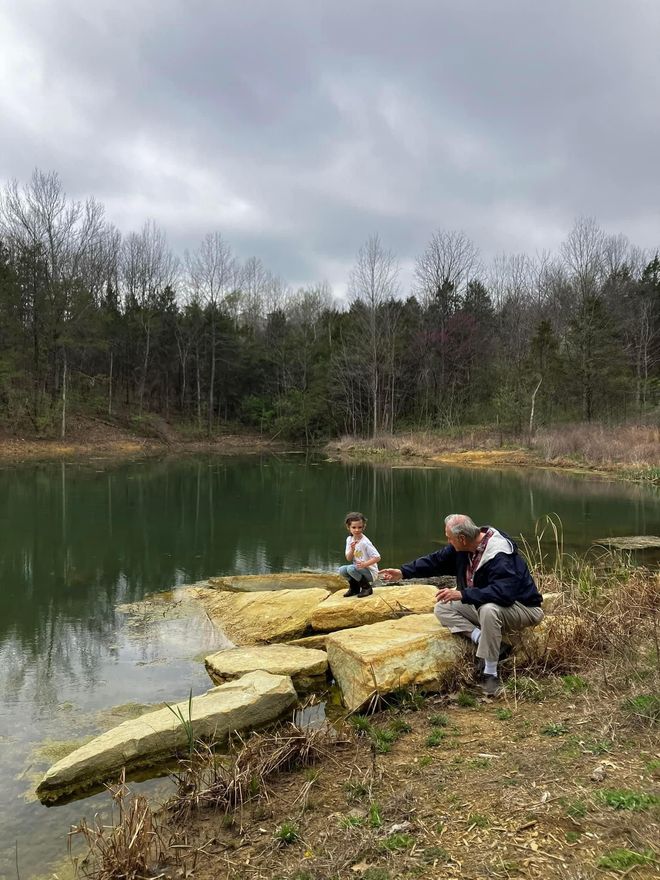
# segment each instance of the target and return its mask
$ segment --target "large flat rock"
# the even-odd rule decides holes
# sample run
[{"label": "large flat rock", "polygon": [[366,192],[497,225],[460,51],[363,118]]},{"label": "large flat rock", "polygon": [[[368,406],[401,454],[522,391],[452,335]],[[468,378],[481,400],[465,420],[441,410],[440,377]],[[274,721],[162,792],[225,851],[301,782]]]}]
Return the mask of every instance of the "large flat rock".
[{"label": "large flat rock", "polygon": [[409,614],[432,613],[438,588],[430,585],[415,584],[411,585],[388,587],[375,587],[373,595],[361,599],[356,597],[344,598],[342,594],[336,593],[330,596],[319,605],[311,615],[311,624],[313,629],[319,631],[329,631],[366,625],[389,619],[396,619]]},{"label": "large flat rock", "polygon": [[329,663],[334,677],[341,689],[344,705],[351,710],[359,709],[375,695],[382,695],[403,687],[417,686],[441,689],[443,680],[451,676],[457,664],[464,662],[464,652],[457,638],[451,635],[447,629],[441,626],[433,614],[421,614],[331,633],[326,642]]},{"label": "large flat rock", "polygon": [[214,589],[235,592],[251,592],[274,591],[296,589],[322,589],[332,592],[346,589],[346,580],[338,574],[328,573],[304,572],[300,573],[270,573],[266,575],[253,575],[212,577],[208,579],[208,585]]},{"label": "large flat rock", "polygon": [[[41,802],[52,802],[100,783],[116,779],[123,767],[128,770],[165,763],[175,755],[188,750],[188,734],[178,715],[179,710],[186,721],[189,717],[189,702],[185,701],[170,708],[164,708],[125,722],[96,738],[53,765],[47,772],[36,790]],[[190,714],[194,738],[222,744],[232,731],[245,731],[275,721],[298,701],[291,678],[258,671],[213,689],[193,699]]]},{"label": "large flat rock", "polygon": [[308,649],[296,646],[275,644],[271,645],[229,649],[212,654],[205,658],[205,666],[212,681],[217,685],[237,678],[255,670],[262,670],[272,674],[290,676],[297,690],[307,690],[315,686],[323,686],[328,666],[326,651]]},{"label": "large flat rock", "polygon": [[304,635],[311,627],[311,616],[316,607],[330,595],[329,591],[321,589],[285,590],[268,592],[236,593],[199,588],[194,593],[202,601],[210,620],[237,645],[241,646],[290,640]]}]

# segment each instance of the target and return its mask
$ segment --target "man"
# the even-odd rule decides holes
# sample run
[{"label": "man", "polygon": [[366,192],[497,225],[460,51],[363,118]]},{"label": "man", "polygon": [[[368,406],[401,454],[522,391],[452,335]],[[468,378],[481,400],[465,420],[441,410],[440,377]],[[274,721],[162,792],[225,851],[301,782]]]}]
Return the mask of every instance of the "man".
[{"label": "man", "polygon": [[536,625],[543,619],[542,599],[524,559],[518,554],[516,544],[505,534],[489,526],[478,527],[468,515],[451,514],[445,518],[445,532],[448,542],[447,547],[404,565],[399,569],[385,569],[380,572],[381,579],[386,582],[404,579],[449,575],[456,576],[457,589],[441,588],[436,595],[435,613],[440,622],[452,632],[470,639],[477,645],[476,655],[485,663],[480,686],[487,695],[496,696],[501,692],[502,683],[498,673],[498,662],[508,654],[511,646],[502,643],[502,635]]}]

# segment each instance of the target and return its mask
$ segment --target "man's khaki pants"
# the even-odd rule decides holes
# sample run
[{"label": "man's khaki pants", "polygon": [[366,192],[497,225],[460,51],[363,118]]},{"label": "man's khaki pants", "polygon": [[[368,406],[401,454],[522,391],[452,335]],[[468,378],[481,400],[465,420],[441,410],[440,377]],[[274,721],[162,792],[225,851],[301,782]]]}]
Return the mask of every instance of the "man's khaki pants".
[{"label": "man's khaki pants", "polygon": [[475,627],[480,627],[481,633],[476,652],[477,657],[490,661],[498,661],[502,635],[517,632],[527,627],[537,625],[543,619],[544,613],[540,607],[529,607],[517,602],[512,606],[506,607],[491,603],[487,603],[478,607],[470,604],[465,604],[459,600],[446,603],[439,602],[435,605],[434,612],[439,621],[453,633],[465,633],[469,636]]}]

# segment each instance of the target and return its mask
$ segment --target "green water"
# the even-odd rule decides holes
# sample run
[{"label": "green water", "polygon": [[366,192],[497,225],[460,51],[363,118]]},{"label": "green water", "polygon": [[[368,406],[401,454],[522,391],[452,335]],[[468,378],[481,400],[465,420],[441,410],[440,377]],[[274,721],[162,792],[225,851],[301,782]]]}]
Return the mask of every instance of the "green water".
[{"label": "green water", "polygon": [[[493,524],[515,536],[533,537],[535,520],[551,511],[562,517],[566,549],[580,553],[596,538],[615,535],[660,534],[660,495],[650,488],[539,471],[377,468],[326,462],[321,459],[294,455],[269,458],[222,459],[205,457],[134,463],[47,464],[0,469],[0,756],[3,783],[0,789],[0,878],[16,878],[16,844],[21,880],[49,873],[66,852],[66,832],[83,814],[90,818],[109,800],[105,794],[49,810],[30,799],[34,784],[50,761],[34,749],[46,740],[71,740],[98,732],[124,720],[122,715],[110,717],[102,711],[120,704],[182,700],[210,686],[198,657],[223,643],[204,618],[130,620],[116,606],[213,575],[336,568],[343,560],[345,511],[358,508],[369,516],[368,534],[382,553],[382,566],[394,566],[440,546],[445,513],[468,512],[479,522]],[[162,796],[167,787],[162,781],[143,784],[149,792]],[[640,557],[649,564],[657,564],[658,555]]]}]

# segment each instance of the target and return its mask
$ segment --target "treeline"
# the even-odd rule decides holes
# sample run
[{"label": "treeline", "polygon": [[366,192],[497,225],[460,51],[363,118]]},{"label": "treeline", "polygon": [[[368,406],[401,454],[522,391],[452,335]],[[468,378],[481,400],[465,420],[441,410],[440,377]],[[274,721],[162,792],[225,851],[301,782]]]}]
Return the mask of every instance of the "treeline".
[{"label": "treeline", "polygon": [[611,422],[648,416],[660,399],[660,259],[635,247],[622,235],[608,237],[592,218],[578,220],[557,254],[503,256],[485,267],[474,244],[462,232],[435,232],[416,261],[412,290],[401,290],[398,260],[374,235],[360,249],[348,280],[348,303],[337,302],[326,283],[294,291],[253,258],[240,263],[221,233],[207,234],[196,250],[177,257],[153,221],[126,236],[106,221],[102,206],[92,198],[83,203],[68,199],[56,174],[36,171],[27,186],[11,183],[0,193],[0,419],[6,427],[47,436],[65,435],[70,411],[140,420],[154,413],[210,434],[229,421],[306,443],[342,433],[368,434],[405,428],[492,423],[519,433],[549,421],[602,419]]}]

